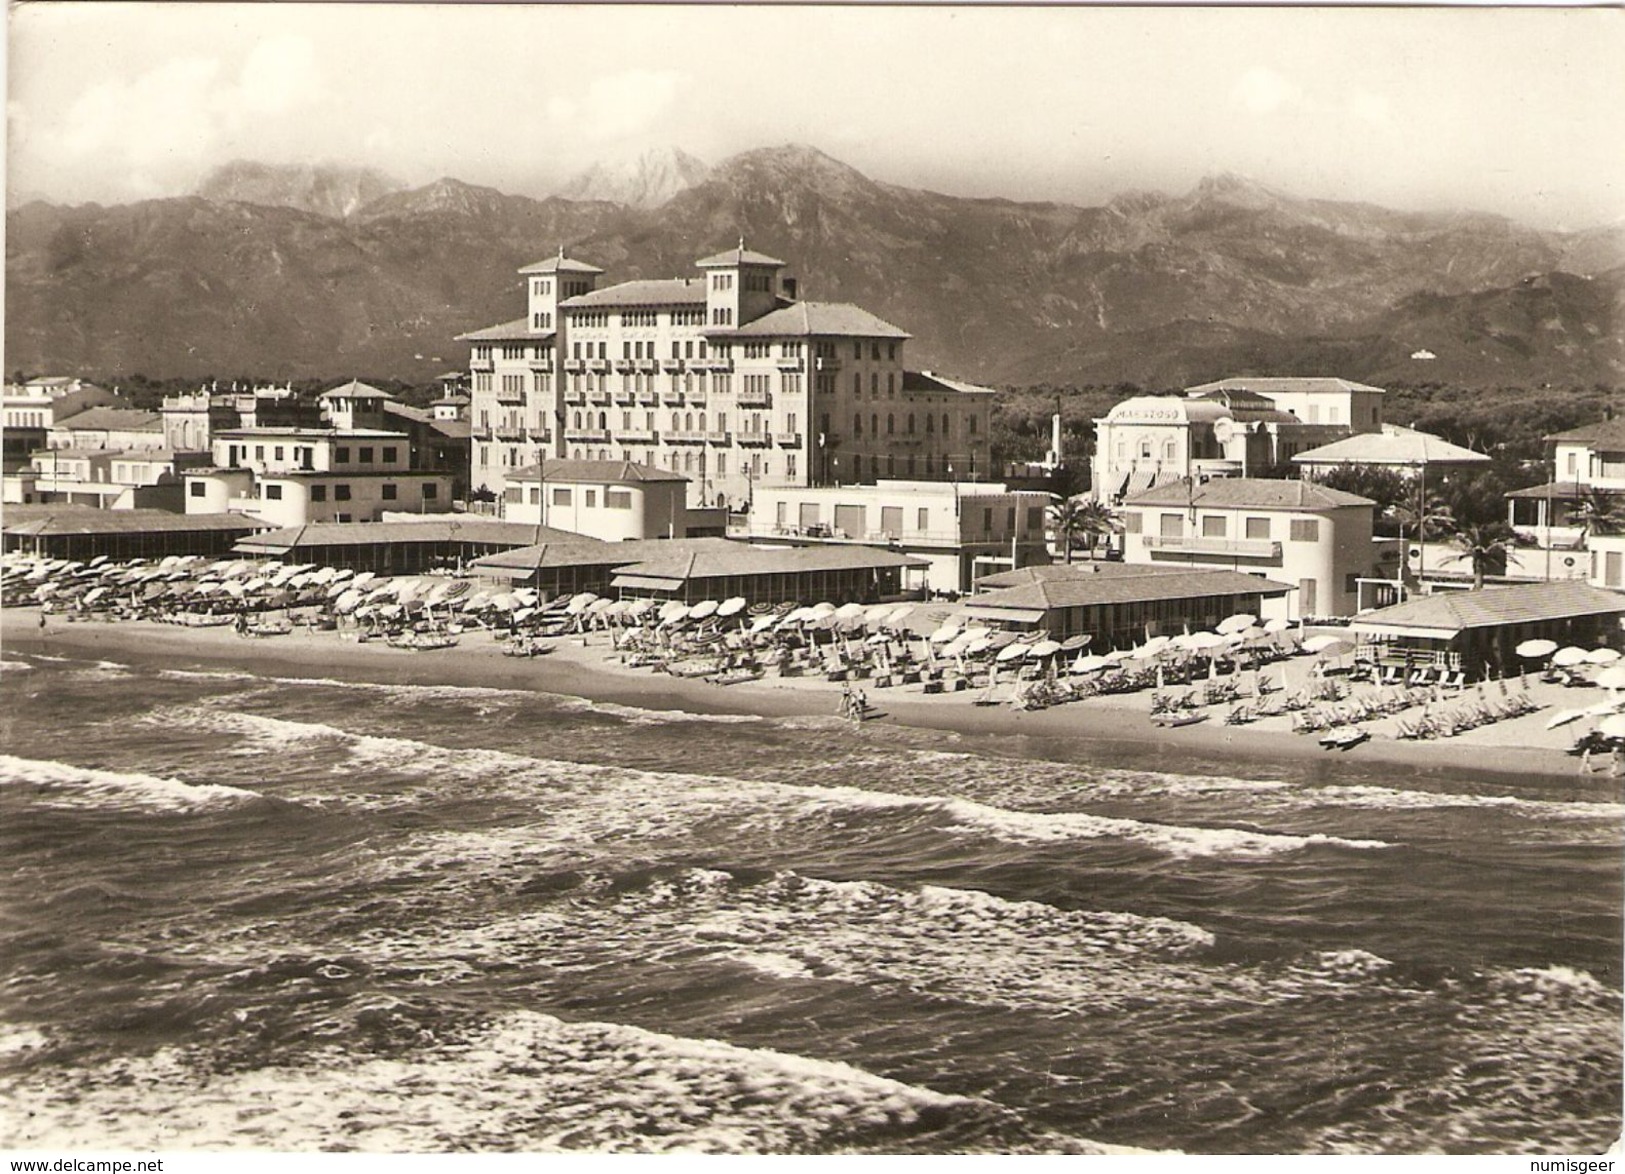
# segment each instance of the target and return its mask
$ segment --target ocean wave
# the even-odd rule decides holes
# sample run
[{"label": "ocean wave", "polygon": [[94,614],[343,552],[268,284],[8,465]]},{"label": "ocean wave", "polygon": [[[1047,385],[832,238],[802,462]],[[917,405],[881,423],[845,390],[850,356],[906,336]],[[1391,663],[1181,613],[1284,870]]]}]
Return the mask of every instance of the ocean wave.
[{"label": "ocean wave", "polygon": [[34,670],[36,666],[28,662],[6,658],[0,660],[0,673],[9,672],[22,672]]},{"label": "ocean wave", "polygon": [[460,1040],[385,1059],[326,1048],[293,1065],[212,1073],[197,1051],[168,1048],[148,1057],[125,1057],[69,1080],[11,1081],[11,1102],[30,1106],[9,1131],[14,1143],[30,1149],[64,1148],[93,1136],[107,1150],[272,1149],[282,1151],[443,1152],[457,1150],[620,1153],[706,1152],[715,1153],[909,1152],[947,1134],[961,1152],[1106,1152],[1114,1147],[1027,1133],[1010,1111],[986,1101],[903,1083],[841,1062],[597,1022],[572,1023],[539,1012],[517,1012]]},{"label": "ocean wave", "polygon": [[220,784],[195,784],[172,778],[75,766],[52,760],[36,760],[0,754],[0,786],[29,789],[29,802],[53,808],[138,809],[180,812],[235,805],[265,798],[257,792]]},{"label": "ocean wave", "polygon": [[178,680],[212,680],[255,681],[264,679],[250,672],[230,670],[197,670],[163,669],[157,674],[162,678]]},{"label": "ocean wave", "polygon": [[682,710],[651,709],[583,698],[562,698],[558,699],[557,708],[566,712],[585,712],[615,717],[637,725],[657,725],[695,722],[725,724],[745,724],[761,722],[764,718],[753,714],[702,714]]}]

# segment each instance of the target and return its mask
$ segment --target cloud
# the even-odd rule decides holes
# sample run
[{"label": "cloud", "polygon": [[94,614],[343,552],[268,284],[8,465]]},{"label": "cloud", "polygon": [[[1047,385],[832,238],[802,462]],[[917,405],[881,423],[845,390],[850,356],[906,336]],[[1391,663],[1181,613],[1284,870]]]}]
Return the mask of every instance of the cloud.
[{"label": "cloud", "polygon": [[671,108],[688,81],[687,76],[675,71],[635,69],[594,79],[580,100],[557,96],[547,103],[548,118],[555,123],[567,124],[584,136],[595,139],[615,139],[629,137],[647,129]]},{"label": "cloud", "polygon": [[1255,67],[1244,73],[1231,90],[1232,101],[1255,114],[1269,114],[1300,98],[1300,92],[1296,86],[1276,72],[1263,67]]},{"label": "cloud", "polygon": [[280,35],[261,41],[249,54],[242,69],[238,86],[240,103],[245,112],[277,114],[314,102],[319,95],[320,81],[316,63],[314,47],[308,38],[292,35]]},{"label": "cloud", "polygon": [[1348,109],[1356,117],[1372,124],[1384,124],[1388,122],[1390,113],[1390,106],[1387,98],[1382,95],[1363,90],[1356,90],[1349,96]]}]

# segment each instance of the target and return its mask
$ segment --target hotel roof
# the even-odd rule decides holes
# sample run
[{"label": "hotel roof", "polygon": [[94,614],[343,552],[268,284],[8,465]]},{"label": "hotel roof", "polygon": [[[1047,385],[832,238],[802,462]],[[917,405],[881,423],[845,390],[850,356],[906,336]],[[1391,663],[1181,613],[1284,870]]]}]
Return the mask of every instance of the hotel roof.
[{"label": "hotel roof", "polygon": [[568,309],[631,306],[704,305],[707,297],[704,281],[697,278],[672,278],[627,281],[573,297],[560,302],[561,307]]},{"label": "hotel roof", "polygon": [[1307,481],[1253,478],[1216,478],[1205,483],[1195,484],[1183,479],[1151,489],[1127,500],[1124,505],[1172,505],[1208,508],[1257,508],[1314,511],[1323,511],[1349,506],[1371,506],[1376,504],[1369,499]]},{"label": "hotel roof", "polygon": [[690,478],[672,471],[632,461],[549,458],[541,462],[518,469],[508,474],[509,481],[587,482],[606,483],[685,482]]},{"label": "hotel roof", "polygon": [[733,336],[854,336],[896,339],[909,339],[911,334],[850,303],[797,302],[769,312],[732,330],[717,332]]},{"label": "hotel roof", "polygon": [[737,265],[757,265],[781,267],[785,265],[784,261],[756,252],[745,249],[741,241],[740,247],[701,259],[695,263],[697,267],[705,268],[720,267],[729,267]]},{"label": "hotel roof", "polygon": [[457,341],[499,341],[551,339],[555,335],[552,329],[541,330],[533,329],[528,318],[520,318],[509,322],[464,333],[456,336]]},{"label": "hotel roof", "polygon": [[566,257],[561,247],[557,256],[520,268],[517,272],[523,274],[578,273],[587,274],[602,274],[604,270],[588,263]]},{"label": "hotel roof", "polygon": [[1037,582],[1078,579],[1089,580],[1104,577],[1126,578],[1190,573],[1188,567],[1106,561],[1092,561],[1070,564],[1034,565],[984,576],[974,580],[977,586],[991,590],[1022,586]]},{"label": "hotel roof", "polygon": [[688,580],[740,576],[788,574],[822,571],[927,566],[927,560],[882,549],[858,545],[828,545],[781,548],[766,548],[719,538],[658,541],[658,545],[642,552],[645,559],[618,566],[618,574],[632,577],[640,582],[621,585],[654,585],[654,581],[680,583]]},{"label": "hotel roof", "polygon": [[933,392],[944,391],[965,394],[997,394],[996,389],[956,380],[948,379],[929,371],[908,371],[903,372],[902,388],[903,392]]},{"label": "hotel roof", "polygon": [[340,398],[371,399],[392,399],[389,395],[380,389],[353,379],[347,383],[333,388],[320,394],[317,399]]},{"label": "hotel roof", "polygon": [[1267,395],[1285,393],[1344,393],[1354,391],[1386,394],[1383,389],[1334,377],[1233,377],[1185,389],[1188,395],[1219,391],[1250,391]]},{"label": "hotel roof", "polygon": [[1358,616],[1351,624],[1353,631],[1371,634],[1405,634],[1444,638],[1467,629],[1529,623],[1598,615],[1625,614],[1625,595],[1577,581],[1567,580],[1494,587],[1479,590],[1439,592]]},{"label": "hotel roof", "polygon": [[1433,464],[1471,464],[1488,462],[1490,457],[1451,443],[1431,434],[1397,426],[1386,426],[1382,432],[1357,434],[1332,443],[1297,453],[1290,459],[1297,464],[1359,464],[1413,466]]}]

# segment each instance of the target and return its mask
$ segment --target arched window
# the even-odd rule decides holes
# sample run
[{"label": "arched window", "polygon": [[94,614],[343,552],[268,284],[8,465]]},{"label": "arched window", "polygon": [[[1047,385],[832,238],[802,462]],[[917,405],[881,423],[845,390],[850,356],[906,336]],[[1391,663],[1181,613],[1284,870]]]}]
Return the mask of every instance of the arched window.
[{"label": "arched window", "polygon": [[942,417],[942,432],[945,438],[950,434],[950,416],[945,412]]},{"label": "arched window", "polygon": [[1174,439],[1169,439],[1164,442],[1163,449],[1163,455],[1166,460],[1171,460],[1175,459],[1176,451],[1176,445]]},{"label": "arched window", "polygon": [[700,412],[698,418],[699,432],[706,432],[706,413]]},{"label": "arched window", "polygon": [[599,452],[599,460],[604,461],[609,460],[610,456],[608,449],[601,449]]},{"label": "arched window", "polygon": [[907,474],[909,478],[913,478],[916,474],[915,463],[915,456],[911,452],[907,459]]},{"label": "arched window", "polygon": [[915,417],[913,413],[908,413],[906,421],[906,432],[911,435],[915,433]]},{"label": "arched window", "polygon": [[671,431],[675,433],[681,431],[681,418],[680,413],[673,412],[672,417]]},{"label": "arched window", "polygon": [[862,424],[861,413],[854,414],[854,437],[861,437],[863,431]]},{"label": "arched window", "polygon": [[582,424],[582,413],[578,410],[573,413],[573,427],[577,429],[581,428]]},{"label": "arched window", "polygon": [[878,436],[879,432],[878,425],[878,415],[872,413],[870,429],[872,435]]},{"label": "arched window", "polygon": [[887,434],[892,436],[895,432],[895,419],[893,415],[889,413],[887,419]]},{"label": "arched window", "polygon": [[935,417],[928,412],[925,417],[925,430],[927,435],[933,434],[935,430]]},{"label": "arched window", "polygon": [[598,427],[602,430],[607,430],[607,412],[601,410],[598,414]]},{"label": "arched window", "polygon": [[692,412],[685,414],[684,421],[685,431],[693,432],[693,416]]}]

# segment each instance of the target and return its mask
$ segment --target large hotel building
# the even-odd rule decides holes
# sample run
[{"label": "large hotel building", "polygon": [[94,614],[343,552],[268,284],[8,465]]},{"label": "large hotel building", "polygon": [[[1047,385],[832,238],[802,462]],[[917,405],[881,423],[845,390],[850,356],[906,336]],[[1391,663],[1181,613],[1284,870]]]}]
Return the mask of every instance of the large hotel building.
[{"label": "large hotel building", "polygon": [[744,507],[756,488],[871,483],[881,478],[969,481],[990,479],[989,438],[991,390],[904,368],[907,333],[852,304],[799,301],[782,261],[746,249],[740,247],[697,261],[698,276],[598,285],[603,269],[560,254],[517,271],[527,280],[528,316],[459,337],[471,343],[472,484],[504,496],[509,475],[546,457],[632,461],[683,474],[688,480],[688,505]]}]

